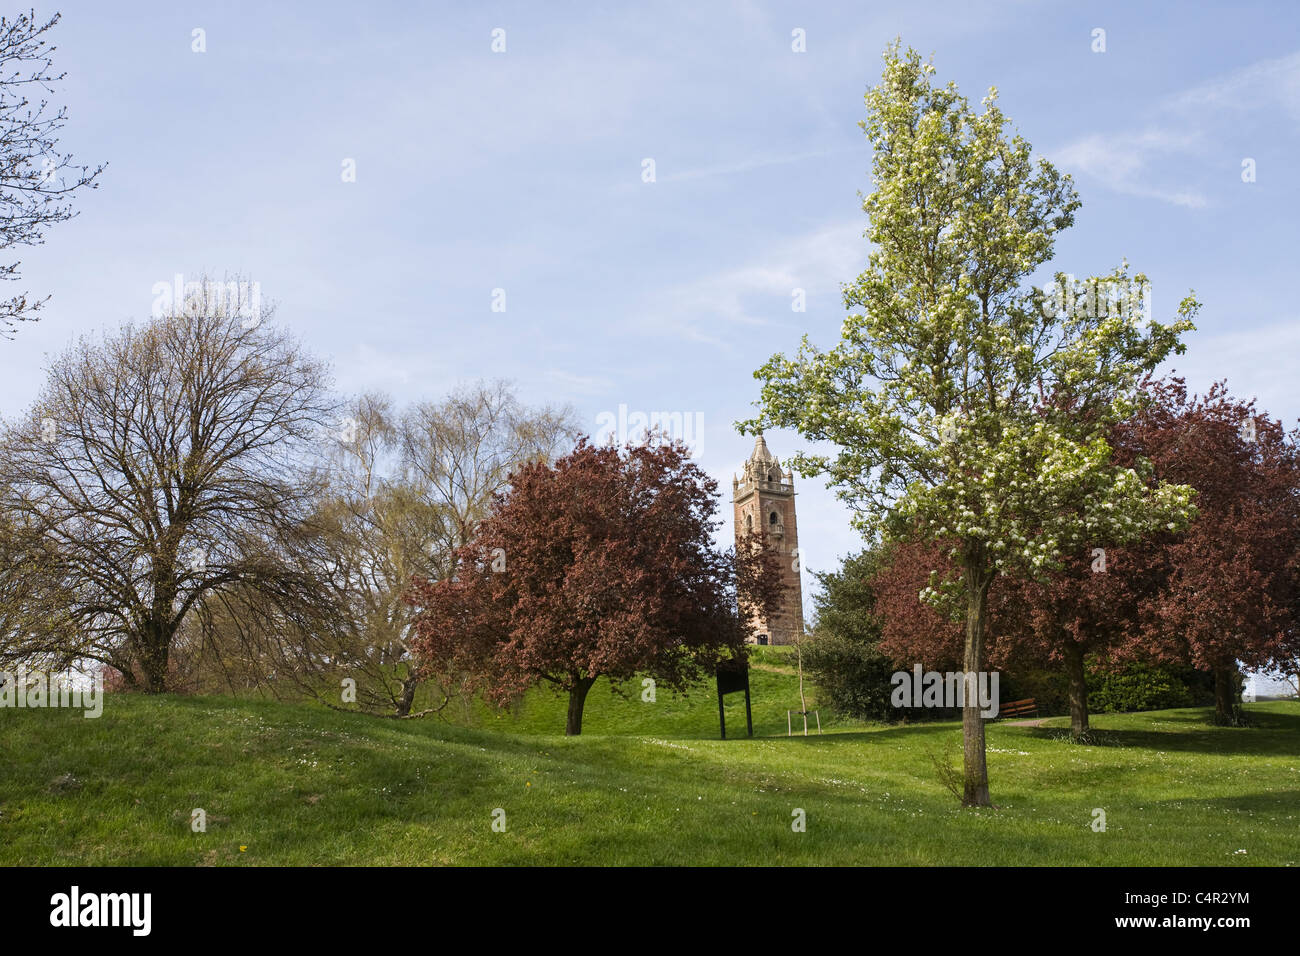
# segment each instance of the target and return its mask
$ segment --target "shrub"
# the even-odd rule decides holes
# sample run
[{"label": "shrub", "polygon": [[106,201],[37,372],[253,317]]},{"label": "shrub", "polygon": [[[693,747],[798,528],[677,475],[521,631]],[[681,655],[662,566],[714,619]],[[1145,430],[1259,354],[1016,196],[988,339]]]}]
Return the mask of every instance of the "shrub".
[{"label": "shrub", "polygon": [[900,714],[891,704],[892,685],[890,679],[896,669],[892,661],[870,644],[822,631],[803,644],[804,671],[813,678],[831,710],[840,715],[864,719],[890,722],[899,719]]},{"label": "shrub", "polygon": [[[1086,670],[1090,713],[1127,712],[1214,704],[1213,675],[1184,666],[1131,663],[1118,669],[1089,660]],[[1069,714],[1068,681],[1064,673],[1052,670],[1027,669],[1001,672],[1000,699],[1004,702],[1028,698],[1035,699],[1041,716],[1055,716]]]},{"label": "shrub", "polygon": [[1186,684],[1165,668],[1132,662],[1121,671],[1093,670],[1089,675],[1088,703],[1090,712],[1097,713],[1148,710],[1187,706],[1192,703],[1192,695]]}]

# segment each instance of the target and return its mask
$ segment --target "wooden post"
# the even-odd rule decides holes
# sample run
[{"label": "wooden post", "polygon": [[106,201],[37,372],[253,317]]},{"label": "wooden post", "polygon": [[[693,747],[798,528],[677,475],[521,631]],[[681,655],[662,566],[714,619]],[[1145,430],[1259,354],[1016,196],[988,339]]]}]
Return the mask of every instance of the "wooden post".
[{"label": "wooden post", "polygon": [[787,736],[792,736],[792,713],[800,713],[803,718],[804,726],[804,736],[808,736],[808,728],[807,715],[812,712],[816,719],[816,723],[819,734],[821,733],[819,710],[809,711],[805,710],[795,711],[787,709]]}]

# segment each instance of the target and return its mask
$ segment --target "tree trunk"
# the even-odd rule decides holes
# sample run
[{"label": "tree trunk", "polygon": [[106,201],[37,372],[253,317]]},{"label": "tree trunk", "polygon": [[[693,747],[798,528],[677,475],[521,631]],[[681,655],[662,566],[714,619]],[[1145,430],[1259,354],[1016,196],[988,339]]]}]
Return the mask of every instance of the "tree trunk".
[{"label": "tree trunk", "polygon": [[121,674],[123,682],[125,688],[132,691],[136,690],[140,685],[134,670],[129,660],[112,666]]},{"label": "tree trunk", "polygon": [[141,665],[144,692],[148,695],[167,692],[170,644],[176,628],[172,623],[176,593],[176,576],[177,548],[184,529],[170,525],[159,544],[159,553],[153,558],[151,579],[153,587],[152,605],[141,642]]},{"label": "tree trunk", "polygon": [[590,688],[595,682],[595,677],[578,677],[570,690],[565,732],[567,736],[575,736],[581,734],[583,711],[586,697]]},{"label": "tree trunk", "polygon": [[1064,651],[1068,680],[1071,723],[1071,736],[1076,739],[1084,735],[1089,729],[1089,719],[1086,678],[1083,646],[1071,636],[1067,636]]},{"label": "tree trunk", "polygon": [[[984,720],[981,714],[977,695],[970,692],[973,688],[968,685],[962,709],[964,764],[964,790],[962,803],[964,807],[991,806],[987,775]],[[981,563],[968,559],[965,574],[967,590],[967,614],[964,656],[964,669],[967,674],[974,674],[976,683],[982,667],[987,613],[987,597],[992,575],[983,570]]]},{"label": "tree trunk", "polygon": [[1237,723],[1236,708],[1237,703],[1234,668],[1223,666],[1216,666],[1213,670],[1215,686],[1215,703],[1216,707],[1215,724],[1228,725]]},{"label": "tree trunk", "polygon": [[395,712],[397,717],[405,717],[410,713],[419,680],[413,676],[409,676],[402,681],[402,691],[395,705]]},{"label": "tree trunk", "polygon": [[149,627],[141,642],[140,667],[142,680],[141,687],[144,693],[150,694],[165,693],[167,688],[170,638],[163,627],[155,625]]}]

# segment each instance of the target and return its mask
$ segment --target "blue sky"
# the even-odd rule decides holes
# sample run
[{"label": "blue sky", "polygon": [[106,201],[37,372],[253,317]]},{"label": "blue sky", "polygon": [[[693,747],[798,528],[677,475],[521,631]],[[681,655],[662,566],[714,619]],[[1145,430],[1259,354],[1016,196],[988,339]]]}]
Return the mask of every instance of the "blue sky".
[{"label": "blue sky", "polygon": [[[703,418],[698,455],[725,490],[753,442],[733,431],[759,391],[751,372],[775,351],[793,351],[803,333],[830,346],[844,315],[838,287],[862,270],[867,250],[858,192],[870,189],[862,95],[879,78],[881,50],[896,35],[923,52],[974,101],[996,84],[1003,109],[1037,150],[1074,175],[1084,205],[1053,266],[1080,276],[1107,271],[1123,257],[1151,277],[1155,312],[1166,319],[1190,287],[1206,305],[1185,354],[1173,364],[1200,388],[1219,377],[1292,425],[1300,414],[1294,367],[1300,339],[1294,263],[1300,219],[1300,15],[1293,4],[968,3],[449,4],[63,3],[55,66],[69,74],[54,98],[70,110],[62,142],[84,161],[110,164],[76,220],[51,229],[45,246],[23,251],[23,290],[54,294],[43,319],[1,344],[0,413],[14,415],[36,397],[45,357],[82,335],[150,314],[153,284],[182,275],[240,273],[254,280],[308,347],[331,358],[341,390],[387,389],[400,401],[441,394],[460,381],[506,376],[528,401],[570,401],[593,432],[601,413],[672,410]],[[815,480],[796,479],[805,567],[826,570],[860,545],[843,507]],[[800,446],[796,435],[768,435],[778,457]],[[807,312],[791,312],[792,289],[806,289]],[[505,289],[506,312],[491,311],[493,289]],[[792,51],[792,30],[806,31],[806,53]],[[1256,182],[1242,182],[1243,159],[1255,159]],[[655,160],[656,182],[642,182],[643,159]],[[345,159],[356,160],[356,182],[341,181]],[[1093,29],[1105,29],[1106,52],[1093,52]],[[505,53],[491,51],[495,28],[505,30]],[[192,52],[194,29],[203,29],[207,52]]]}]

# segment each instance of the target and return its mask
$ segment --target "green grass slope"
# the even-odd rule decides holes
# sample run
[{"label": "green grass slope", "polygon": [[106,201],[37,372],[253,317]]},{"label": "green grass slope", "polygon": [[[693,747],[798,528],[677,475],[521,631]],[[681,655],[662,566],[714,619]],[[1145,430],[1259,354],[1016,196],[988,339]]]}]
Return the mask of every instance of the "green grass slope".
[{"label": "green grass slope", "polygon": [[[656,686],[653,703],[643,699],[644,684],[635,680],[624,683],[620,696],[603,677],[591,688],[584,707],[583,734],[651,734],[698,739],[718,739],[719,718],[715,685],[711,680],[680,695]],[[446,719],[459,725],[531,735],[563,735],[568,698],[544,686],[533,690],[508,712],[497,712],[477,702],[467,708],[458,702],[447,708]],[[751,707],[755,736],[787,734],[787,711],[800,709],[797,673],[780,649],[769,649],[755,658],[750,669]],[[728,737],[744,736],[747,728],[743,693],[726,695],[725,710]],[[822,727],[862,727],[861,722],[834,718],[828,711],[821,712]],[[810,709],[818,707],[816,688],[808,683],[804,692]],[[793,715],[793,726],[802,734],[802,718]],[[815,718],[810,716],[810,733],[816,730]]]},{"label": "green grass slope", "polygon": [[[785,710],[798,702],[793,676],[775,671],[754,671],[756,739],[716,740],[716,700],[705,691],[677,701],[661,691],[654,705],[593,690],[582,738],[562,737],[563,700],[534,694],[517,713],[464,726],[440,720],[390,721],[298,704],[216,698],[111,696],[99,720],[66,711],[0,710],[0,864],[184,865],[433,864],[829,864],[1300,865],[1300,704],[1252,704],[1253,729],[1212,728],[1203,709],[1096,717],[1101,744],[1087,747],[1064,742],[1059,718],[1043,727],[989,726],[990,783],[998,810],[961,810],[941,783],[933,759],[959,763],[960,727],[954,723],[879,728],[825,721],[825,736],[785,736]],[[743,705],[737,696],[728,707],[729,730],[743,735]],[[194,808],[207,811],[207,833],[191,832]],[[1106,811],[1106,832],[1093,832],[1094,807]],[[796,809],[806,815],[806,833],[792,829]],[[504,811],[504,833],[491,826],[497,809]]]}]

